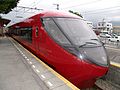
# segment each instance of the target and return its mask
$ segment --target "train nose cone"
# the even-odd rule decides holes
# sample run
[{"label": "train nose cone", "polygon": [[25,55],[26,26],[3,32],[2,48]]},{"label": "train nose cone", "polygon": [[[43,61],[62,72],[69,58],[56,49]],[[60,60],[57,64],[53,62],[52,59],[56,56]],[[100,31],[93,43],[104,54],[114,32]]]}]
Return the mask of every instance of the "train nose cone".
[{"label": "train nose cone", "polygon": [[90,47],[84,48],[83,48],[80,50],[83,54],[85,59],[92,63],[102,66],[106,66],[104,67],[108,66],[108,57],[107,57],[105,49],[101,46],[102,47],[96,47],[88,48]]}]

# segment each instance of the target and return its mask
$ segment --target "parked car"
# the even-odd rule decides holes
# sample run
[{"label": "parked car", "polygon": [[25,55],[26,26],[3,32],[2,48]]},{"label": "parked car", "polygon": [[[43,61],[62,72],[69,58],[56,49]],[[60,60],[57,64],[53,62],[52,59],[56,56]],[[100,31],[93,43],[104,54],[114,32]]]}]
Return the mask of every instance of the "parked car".
[{"label": "parked car", "polygon": [[113,33],[112,32],[111,37],[117,37],[118,35]]},{"label": "parked car", "polygon": [[100,37],[109,38],[111,37],[111,35],[104,33],[100,33]]},{"label": "parked car", "polygon": [[113,36],[108,39],[109,41],[118,42],[120,41],[120,36]]}]

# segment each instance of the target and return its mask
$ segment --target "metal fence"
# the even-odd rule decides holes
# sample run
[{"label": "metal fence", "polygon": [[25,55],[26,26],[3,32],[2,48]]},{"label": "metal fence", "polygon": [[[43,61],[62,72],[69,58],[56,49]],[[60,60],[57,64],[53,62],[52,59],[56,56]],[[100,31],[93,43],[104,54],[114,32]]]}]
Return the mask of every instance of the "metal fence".
[{"label": "metal fence", "polygon": [[116,48],[120,48],[120,40],[118,43],[117,41],[115,42],[109,41],[109,38],[105,38],[99,37],[99,39],[105,44],[103,45]]}]

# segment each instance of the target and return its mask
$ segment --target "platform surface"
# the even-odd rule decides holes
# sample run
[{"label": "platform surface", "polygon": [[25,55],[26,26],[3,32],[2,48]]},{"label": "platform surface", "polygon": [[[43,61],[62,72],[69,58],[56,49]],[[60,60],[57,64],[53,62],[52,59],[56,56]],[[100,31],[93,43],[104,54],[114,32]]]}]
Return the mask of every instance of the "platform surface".
[{"label": "platform surface", "polygon": [[48,90],[47,86],[44,85],[42,81],[42,80],[38,82],[41,82],[41,86],[35,79],[36,78],[33,72],[27,67],[23,61],[24,59],[18,51],[8,39],[9,38],[4,38],[0,39],[0,90]]},{"label": "platform surface", "polygon": [[41,63],[33,56],[22,47],[16,42],[11,38],[10,37],[6,37],[4,38],[0,38],[0,90],[80,90],[74,86],[70,83],[69,82],[65,82],[59,78]]}]

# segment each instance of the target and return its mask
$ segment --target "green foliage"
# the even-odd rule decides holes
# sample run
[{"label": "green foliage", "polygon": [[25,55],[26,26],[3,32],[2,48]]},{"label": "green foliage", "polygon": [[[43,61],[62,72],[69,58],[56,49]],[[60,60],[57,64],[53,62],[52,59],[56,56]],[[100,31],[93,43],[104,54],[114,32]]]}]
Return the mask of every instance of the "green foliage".
[{"label": "green foliage", "polygon": [[71,10],[69,10],[69,12],[77,15],[83,18],[83,16],[77,12],[75,12]]},{"label": "green foliage", "polygon": [[0,13],[6,14],[10,12],[14,7],[16,7],[19,0],[0,0]]}]

